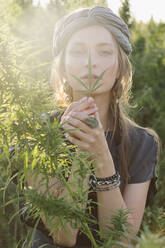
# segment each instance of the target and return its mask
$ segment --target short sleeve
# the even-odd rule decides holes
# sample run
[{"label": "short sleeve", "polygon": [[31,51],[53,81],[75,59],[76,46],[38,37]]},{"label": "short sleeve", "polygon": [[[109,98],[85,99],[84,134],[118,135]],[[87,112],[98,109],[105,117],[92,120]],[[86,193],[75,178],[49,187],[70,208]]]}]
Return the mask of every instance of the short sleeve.
[{"label": "short sleeve", "polygon": [[155,180],[156,182],[157,177],[157,173],[158,153],[158,143],[154,137],[154,136],[150,134],[145,130],[141,130],[137,132],[136,133],[132,142],[132,147],[130,163],[129,167],[130,181],[129,183],[142,183],[151,179]]},{"label": "short sleeve", "polygon": [[151,180],[147,196],[146,202],[146,206],[152,204],[154,198],[157,192],[157,188],[158,170],[157,166],[159,158],[158,153],[158,143],[154,137],[154,136],[149,133],[145,130],[140,129],[134,133],[132,140],[131,149],[130,151],[131,157],[129,166],[130,184],[141,183]]}]

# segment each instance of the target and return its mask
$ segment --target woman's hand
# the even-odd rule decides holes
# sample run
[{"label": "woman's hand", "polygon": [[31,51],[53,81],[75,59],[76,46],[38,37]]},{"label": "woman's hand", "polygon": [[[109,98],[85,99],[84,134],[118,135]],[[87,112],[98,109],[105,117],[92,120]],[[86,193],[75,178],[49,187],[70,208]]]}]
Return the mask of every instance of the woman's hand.
[{"label": "woman's hand", "polygon": [[78,101],[71,103],[66,109],[61,118],[61,122],[59,123],[63,123],[66,120],[68,116],[70,116],[71,111],[81,111],[89,109],[88,110],[88,114],[90,115],[94,113],[95,113],[96,109],[97,110],[99,109],[97,108],[95,102],[94,104],[94,99],[90,97],[90,98],[85,97],[83,98]]},{"label": "woman's hand", "polygon": [[[72,103],[66,110],[63,115],[61,119],[61,123],[65,122],[63,126],[65,130],[72,130],[66,133],[66,135],[67,139],[72,143],[76,145],[77,145],[80,150],[96,154],[91,158],[94,159],[99,160],[99,158],[103,159],[103,156],[109,155],[109,150],[105,137],[103,128],[101,122],[99,118],[99,113],[97,112],[98,108],[96,106],[94,102],[94,99],[90,98],[91,100],[90,102],[83,98],[80,101]],[[90,115],[94,116],[97,119],[99,123],[98,127],[94,128],[90,128],[85,122],[84,119],[88,117]]]}]

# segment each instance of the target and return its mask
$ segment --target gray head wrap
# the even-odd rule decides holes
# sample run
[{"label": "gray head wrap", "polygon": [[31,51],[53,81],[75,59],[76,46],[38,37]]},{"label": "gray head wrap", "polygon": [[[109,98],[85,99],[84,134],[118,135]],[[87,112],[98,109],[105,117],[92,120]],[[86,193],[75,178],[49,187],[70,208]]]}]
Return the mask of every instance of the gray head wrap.
[{"label": "gray head wrap", "polygon": [[77,31],[78,31],[83,28],[92,25],[100,25],[104,27],[109,31],[110,31],[116,40],[128,56],[129,55],[131,54],[132,49],[130,41],[130,35],[127,24],[119,17],[112,12],[109,8],[101,6],[94,6],[96,7],[79,9],[73,12],[66,15],[57,22],[55,28],[53,42],[53,48],[54,56],[56,56],[63,50],[71,36]]}]

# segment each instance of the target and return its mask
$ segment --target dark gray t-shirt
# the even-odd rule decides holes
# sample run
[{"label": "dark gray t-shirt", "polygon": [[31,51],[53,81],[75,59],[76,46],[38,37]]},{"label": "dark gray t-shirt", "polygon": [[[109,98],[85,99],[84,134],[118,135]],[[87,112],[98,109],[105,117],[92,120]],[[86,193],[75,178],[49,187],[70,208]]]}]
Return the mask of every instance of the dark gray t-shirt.
[{"label": "dark gray t-shirt", "polygon": [[[157,191],[157,186],[156,182],[158,177],[157,176],[158,149],[158,144],[153,135],[149,134],[146,130],[138,127],[134,127],[132,131],[131,136],[130,162],[129,166],[130,184],[134,184],[141,183],[145,182],[151,179],[151,181],[147,197],[146,206],[151,203]],[[120,165],[121,167],[119,155],[120,144],[118,147],[113,139],[112,144],[111,141],[112,134],[113,133],[109,132],[107,138],[107,142],[111,153],[113,158],[115,169],[120,172]],[[76,247],[80,248],[81,247],[90,247],[90,240],[83,234],[79,234],[77,241]],[[90,198],[96,202],[97,200],[97,196],[96,192],[94,192],[89,194],[89,198]],[[92,215],[97,218],[97,205],[92,209]],[[92,225],[93,229],[98,229],[98,225]],[[99,238],[96,233],[93,233],[94,237]]]},{"label": "dark gray t-shirt", "polygon": [[[149,205],[157,191],[157,187],[156,183],[157,177],[158,148],[158,144],[153,135],[149,133],[144,129],[135,126],[132,130],[130,138],[131,145],[130,152],[130,158],[129,171],[130,179],[129,183],[133,184],[146,182],[151,179],[150,187],[148,192],[146,205]],[[119,153],[120,145],[116,145],[115,140],[111,141],[112,134],[113,133],[109,132],[106,138],[114,163],[115,169],[120,172],[120,166],[121,166],[120,162]],[[55,246],[50,246],[54,243],[50,237],[48,239],[48,232],[41,222],[37,229],[41,231],[36,231],[35,237],[39,238],[42,244],[44,244],[42,240],[46,240],[51,245],[45,247],[57,247]],[[79,233],[78,235],[76,247],[78,248],[83,247],[87,247],[85,248],[91,247],[91,243],[89,239],[83,234]],[[97,196],[96,192],[92,192],[94,193],[89,193],[88,198],[93,200],[96,202],[97,200]],[[92,215],[97,218],[97,208],[96,204],[92,208]],[[90,227],[98,230],[98,225]],[[23,222],[24,220],[24,215],[20,215]],[[34,243],[34,248],[38,248],[37,244]],[[97,238],[96,232],[94,235]],[[54,117],[52,120],[53,121]]]},{"label": "dark gray t-shirt", "polygon": [[[133,127],[130,137],[130,144],[131,142],[129,154],[130,156],[128,168],[129,168],[130,182],[128,182],[133,184],[138,183],[142,183],[150,179],[151,179],[151,185],[157,178],[157,166],[156,166],[158,162],[158,144],[154,136],[149,133],[149,132],[142,128],[137,127]],[[120,149],[120,146],[115,145],[115,141],[113,141],[111,147],[109,144],[109,148],[111,152],[116,170],[120,170],[120,158],[118,158],[118,149]],[[111,133],[110,134],[107,141],[110,145]]]}]

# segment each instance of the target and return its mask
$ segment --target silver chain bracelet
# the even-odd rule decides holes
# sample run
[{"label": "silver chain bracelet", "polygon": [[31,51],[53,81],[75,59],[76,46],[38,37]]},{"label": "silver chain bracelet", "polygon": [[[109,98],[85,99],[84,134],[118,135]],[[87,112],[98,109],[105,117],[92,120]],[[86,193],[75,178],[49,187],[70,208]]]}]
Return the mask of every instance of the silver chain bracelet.
[{"label": "silver chain bracelet", "polygon": [[103,178],[94,177],[96,176],[92,175],[91,176],[89,180],[89,184],[93,186],[100,185],[98,186],[104,185],[108,185],[113,184],[120,181],[120,175],[118,171],[112,176]]},{"label": "silver chain bracelet", "polygon": [[109,187],[101,188],[99,188],[92,186],[92,189],[97,192],[98,191],[107,191],[112,190],[120,186],[120,179],[116,184]]}]

